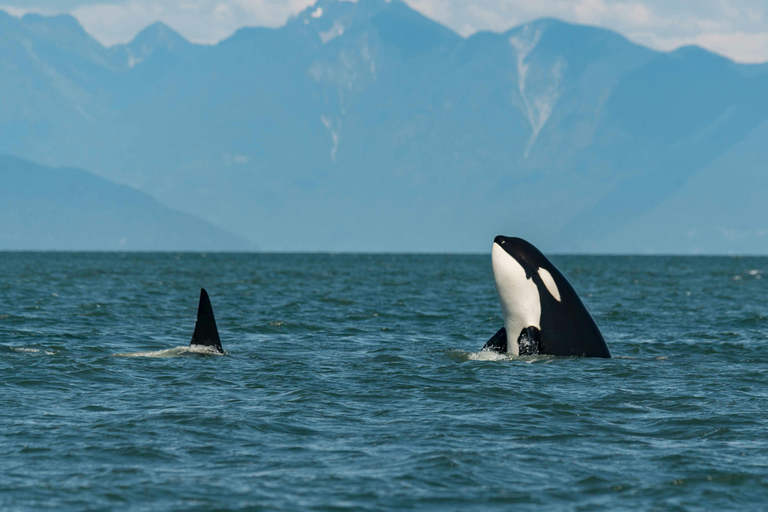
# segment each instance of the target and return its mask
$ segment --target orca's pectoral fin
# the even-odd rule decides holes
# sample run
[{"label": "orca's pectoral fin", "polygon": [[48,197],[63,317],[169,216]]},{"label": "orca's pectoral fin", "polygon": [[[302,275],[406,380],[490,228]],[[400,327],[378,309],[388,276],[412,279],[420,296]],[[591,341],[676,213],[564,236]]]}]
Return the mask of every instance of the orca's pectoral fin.
[{"label": "orca's pectoral fin", "polygon": [[523,329],[518,339],[519,355],[535,355],[540,353],[541,334],[539,329],[532,326],[530,326]]},{"label": "orca's pectoral fin", "polygon": [[501,353],[506,353],[508,348],[507,333],[505,327],[502,327],[482,348],[482,350],[489,350]]},{"label": "orca's pectoral fin", "polygon": [[205,289],[201,289],[201,291],[196,323],[190,346],[195,345],[212,347],[223,354],[223,352],[211,304],[207,293]]}]

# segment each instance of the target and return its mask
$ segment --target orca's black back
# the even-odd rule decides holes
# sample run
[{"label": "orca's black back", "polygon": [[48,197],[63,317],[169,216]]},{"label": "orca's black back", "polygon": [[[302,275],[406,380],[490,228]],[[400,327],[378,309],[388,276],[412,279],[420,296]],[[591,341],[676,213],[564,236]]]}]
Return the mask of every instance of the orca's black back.
[{"label": "orca's black back", "polygon": [[611,354],[600,330],[589,312],[574,289],[561,273],[551,263],[547,269],[551,275],[558,289],[561,301],[557,301],[549,292],[538,274],[534,274],[533,278],[539,290],[542,309],[541,313],[539,353],[560,356],[597,357],[610,358]]}]

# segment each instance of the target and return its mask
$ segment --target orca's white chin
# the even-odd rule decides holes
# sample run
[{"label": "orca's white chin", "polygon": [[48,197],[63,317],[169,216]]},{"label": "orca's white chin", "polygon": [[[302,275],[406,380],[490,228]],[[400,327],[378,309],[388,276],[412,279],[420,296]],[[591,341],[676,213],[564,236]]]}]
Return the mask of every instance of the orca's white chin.
[{"label": "orca's white chin", "polygon": [[522,265],[501,247],[498,243],[494,243],[492,249],[492,265],[495,283],[507,333],[507,352],[514,355],[519,355],[518,339],[523,329],[527,327],[533,327],[540,328],[541,310],[541,303],[538,289],[533,280],[528,278]]}]

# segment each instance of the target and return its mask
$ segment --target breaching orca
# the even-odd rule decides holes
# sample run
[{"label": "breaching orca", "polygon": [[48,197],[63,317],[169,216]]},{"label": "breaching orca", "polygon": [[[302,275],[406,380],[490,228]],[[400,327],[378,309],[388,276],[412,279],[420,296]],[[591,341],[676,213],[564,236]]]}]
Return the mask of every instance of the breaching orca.
[{"label": "breaching orca", "polygon": [[221,343],[209,297],[205,289],[201,289],[199,304],[196,323],[190,346],[204,346],[209,347],[219,353],[224,353]]},{"label": "breaching orca", "polygon": [[519,238],[496,236],[492,250],[492,265],[497,292],[505,324],[482,348],[515,355],[545,354],[549,355],[611,358],[610,351],[598,327],[571,285],[550,261],[533,245]]}]

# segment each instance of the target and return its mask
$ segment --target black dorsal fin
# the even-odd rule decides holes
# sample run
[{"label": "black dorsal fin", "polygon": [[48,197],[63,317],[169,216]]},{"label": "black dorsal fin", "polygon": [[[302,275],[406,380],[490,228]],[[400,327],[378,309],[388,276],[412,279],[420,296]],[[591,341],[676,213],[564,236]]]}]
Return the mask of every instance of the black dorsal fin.
[{"label": "black dorsal fin", "polygon": [[214,348],[219,352],[223,352],[211,304],[207,293],[205,289],[201,289],[199,305],[197,315],[197,319],[193,336],[190,345],[210,346]]},{"label": "black dorsal fin", "polygon": [[507,333],[505,327],[503,327],[483,346],[482,350],[489,350],[501,353],[506,353],[508,348]]}]

